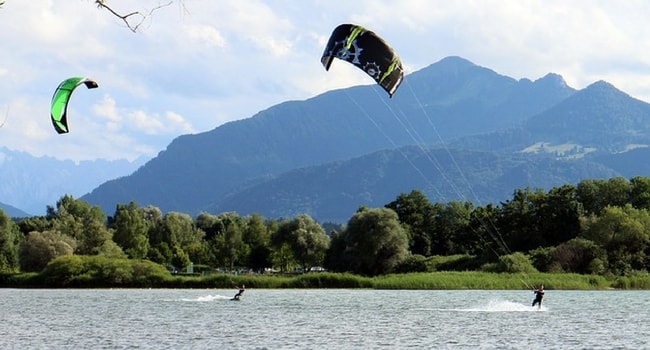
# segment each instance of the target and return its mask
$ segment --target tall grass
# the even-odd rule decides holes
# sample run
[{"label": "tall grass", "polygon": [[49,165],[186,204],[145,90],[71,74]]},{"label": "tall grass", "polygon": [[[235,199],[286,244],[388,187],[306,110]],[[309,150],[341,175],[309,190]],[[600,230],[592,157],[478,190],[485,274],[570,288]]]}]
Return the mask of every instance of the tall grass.
[{"label": "tall grass", "polygon": [[639,277],[632,279],[609,281],[601,276],[592,275],[536,273],[532,274],[522,274],[478,272],[434,272],[426,273],[394,274],[374,277],[367,277],[343,273],[314,273],[299,275],[236,275],[216,274],[205,276],[178,276],[170,277],[166,283],[159,287],[190,288],[231,288],[242,284],[252,288],[280,289],[289,288],[355,288],[378,289],[459,290],[526,290],[543,283],[547,289],[571,290],[591,290],[615,288],[626,289],[650,289],[650,277]]},{"label": "tall grass", "polygon": [[256,275],[252,274],[234,275],[225,274],[195,275],[172,275],[159,265],[145,261],[132,261],[124,259],[110,259],[94,256],[89,257],[64,257],[56,259],[41,273],[24,273],[0,274],[0,287],[96,288],[100,287],[143,288],[230,288],[244,284],[251,288],[279,289],[284,288],[355,288],[378,289],[496,290],[521,290],[544,284],[547,289],[566,290],[623,289],[639,289],[650,290],[650,273],[639,273],[631,276],[606,278],[598,275],[586,275],[559,273],[503,273],[467,271],[422,272],[418,273],[396,274],[368,277],[344,273],[310,273],[298,275]]},{"label": "tall grass", "polygon": [[424,289],[457,290],[471,289],[486,290],[508,290],[529,289],[540,284],[544,284],[546,288],[553,289],[578,290],[603,289],[610,287],[610,283],[604,278],[600,276],[569,274],[533,273],[535,274],[509,273],[467,272],[436,272],[434,273],[422,273],[380,276],[374,279],[373,287],[379,289]]}]

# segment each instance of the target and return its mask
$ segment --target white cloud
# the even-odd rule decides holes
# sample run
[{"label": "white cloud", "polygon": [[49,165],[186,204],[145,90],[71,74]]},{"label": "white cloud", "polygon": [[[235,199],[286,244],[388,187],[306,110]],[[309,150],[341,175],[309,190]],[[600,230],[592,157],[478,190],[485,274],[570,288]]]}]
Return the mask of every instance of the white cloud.
[{"label": "white cloud", "polygon": [[168,110],[165,114],[166,119],[174,132],[186,133],[190,133],[194,132],[192,125],[179,114]]},{"label": "white cloud", "polygon": [[[0,132],[3,144],[9,148],[77,160],[85,159],[153,156],[178,135],[210,130],[227,121],[246,117],[282,101],[308,98],[328,90],[371,83],[368,77],[351,66],[336,61],[327,73],[318,61],[328,37],[337,24],[349,22],[361,24],[381,35],[399,52],[408,72],[420,69],[447,56],[456,55],[514,78],[536,79],[550,72],[561,74],[572,87],[581,88],[597,80],[606,80],[634,97],[650,101],[650,30],[647,22],[650,5],[646,0],[611,1],[549,0],[494,1],[360,0],[355,2],[312,0],[291,2],[274,0],[210,1],[186,0],[154,11],[136,34],[130,32],[120,20],[95,7],[91,1],[8,0],[0,13],[3,54],[0,68],[0,107],[10,106],[9,119]],[[87,76],[99,81],[100,89],[75,92],[71,104],[71,133],[62,137],[54,132],[48,117],[49,102],[54,88],[62,79],[78,75]],[[157,0],[110,0],[111,6],[122,14],[136,9],[146,13],[161,3]]]},{"label": "white cloud", "polygon": [[226,40],[217,29],[211,26],[207,25],[191,25],[186,28],[187,32],[187,36],[193,41],[207,47],[213,47],[222,48],[226,46]]},{"label": "white cloud", "polygon": [[144,132],[145,134],[154,135],[163,132],[165,127],[164,123],[160,120],[159,116],[155,114],[149,114],[144,111],[140,110],[130,112],[127,116],[128,122],[140,131]]}]

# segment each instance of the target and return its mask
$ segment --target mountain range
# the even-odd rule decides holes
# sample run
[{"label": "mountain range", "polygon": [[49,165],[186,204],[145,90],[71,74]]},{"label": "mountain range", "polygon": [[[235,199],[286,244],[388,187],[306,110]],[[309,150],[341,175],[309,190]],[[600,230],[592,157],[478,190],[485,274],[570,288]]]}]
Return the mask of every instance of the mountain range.
[{"label": "mountain range", "polygon": [[0,208],[11,217],[23,217],[35,215],[44,215],[48,205],[55,206],[56,202],[65,194],[72,195],[77,198],[87,193],[109,179],[130,174],[139,166],[143,164],[145,160],[141,159],[131,162],[124,160],[100,160],[74,162],[70,160],[61,160],[51,157],[36,157],[26,152],[12,150],[5,147],[0,147]]},{"label": "mountain range", "polygon": [[258,213],[266,217],[290,217],[306,212],[321,221],[346,222],[359,206],[383,206],[403,192],[420,189],[433,201],[469,200],[477,204],[497,203],[508,199],[516,188],[528,187],[545,189],[586,179],[649,174],[642,161],[650,141],[650,105],[631,97],[604,81],[598,81],[581,90],[569,87],[560,75],[550,73],[535,81],[507,77],[459,57],[448,57],[408,76],[391,100],[376,85],[360,86],[328,92],[303,101],[288,101],[264,110],[249,118],[228,123],[204,133],[180,136],[156,157],[128,176],[106,182],[82,198],[112,214],[116,204],[133,200],[140,205],[156,205],[164,211],[179,211],[194,215],[202,211],[214,213],[235,211],[242,215]]},{"label": "mountain range", "polygon": [[359,206],[380,207],[393,200],[401,193],[420,190],[434,202],[468,200],[480,205],[508,200],[515,189],[527,187],[547,189],[566,184],[575,184],[583,179],[642,176],[650,174],[650,166],[644,162],[650,150],[650,104],[633,98],[603,80],[579,90],[569,87],[560,75],[550,73],[537,80],[513,79],[459,57],[449,57],[408,75],[393,98],[388,98],[378,86],[370,85],[330,91],[306,100],[280,103],[245,119],[227,123],[207,132],[178,137],[156,156],[127,176],[111,178],[80,198],[112,215],[117,204],[135,201],[139,206],[154,205],[164,212],[176,211],[195,215],[203,211],[213,213],[234,211],[242,215],[257,213],[270,218],[281,218],[306,213],[322,222],[346,223]]}]

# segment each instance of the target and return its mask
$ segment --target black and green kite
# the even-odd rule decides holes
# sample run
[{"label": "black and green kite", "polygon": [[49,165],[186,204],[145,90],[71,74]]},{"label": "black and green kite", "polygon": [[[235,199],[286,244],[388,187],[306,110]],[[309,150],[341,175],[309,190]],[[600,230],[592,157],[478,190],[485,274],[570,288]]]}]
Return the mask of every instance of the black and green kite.
[{"label": "black and green kite", "polygon": [[361,26],[352,24],[342,24],[335,28],[329,40],[320,61],[328,71],[334,57],[351,63],[364,71],[374,79],[391,97],[402,82],[404,73],[401,61],[393,49],[381,38],[371,31],[367,30]]}]

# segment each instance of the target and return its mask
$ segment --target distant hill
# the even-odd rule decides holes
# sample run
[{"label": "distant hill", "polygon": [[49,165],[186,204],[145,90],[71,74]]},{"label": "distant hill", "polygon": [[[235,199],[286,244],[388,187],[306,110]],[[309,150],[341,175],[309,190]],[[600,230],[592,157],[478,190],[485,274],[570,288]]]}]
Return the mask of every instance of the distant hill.
[{"label": "distant hill", "polygon": [[166,149],[130,176],[108,181],[81,198],[91,203],[99,205],[109,214],[113,212],[116,204],[134,200],[140,205],[152,204],[166,211],[179,211],[192,214],[214,207],[226,208],[228,204],[219,202],[250,185],[295,169],[346,160],[374,152],[416,144],[422,145],[443,144],[455,138],[512,128],[562,101],[575,93],[558,75],[550,74],[536,81],[512,79],[458,57],[448,57],[407,77],[397,94],[390,100],[376,86],[362,86],[328,92],[307,100],[285,102],[258,113],[250,118],[228,123],[208,132],[178,137]]},{"label": "distant hill", "polygon": [[619,154],[636,149],[650,146],[650,104],[633,98],[606,82],[598,81],[573,94],[554,106],[528,119],[521,126],[490,133],[457,139],[449,143],[454,147],[501,152],[521,152],[533,154],[545,153],[564,159],[586,157],[592,159],[607,159],[609,154],[617,159]]},{"label": "distant hill", "polygon": [[0,197],[0,201],[30,215],[22,215],[20,216],[45,215],[47,205],[54,206],[63,195],[68,194],[78,198],[87,193],[109,179],[127,175],[134,171],[137,167],[144,163],[142,160],[131,162],[125,160],[113,161],[102,160],[75,162],[68,160],[60,160],[50,157],[35,157],[25,152],[11,150],[0,146]]},{"label": "distant hill", "polygon": [[290,218],[302,213],[308,213],[322,221],[345,223],[360,206],[381,207],[394,200],[401,193],[407,193],[414,189],[424,192],[432,202],[447,202],[452,200],[471,201],[476,205],[497,204],[511,198],[515,188],[550,188],[558,184],[575,183],[584,178],[609,178],[622,175],[601,164],[584,160],[562,161],[546,155],[532,156],[521,154],[508,155],[493,152],[435,149],[424,149],[414,146],[406,146],[401,148],[376,152],[357,158],[293,170],[240,191],[204,209],[215,213],[235,211],[242,215],[258,213],[266,217],[281,218]]},{"label": "distant hill", "polygon": [[31,215],[21,210],[10,205],[4,203],[0,203],[0,210],[4,211],[9,217],[16,218],[29,217],[33,215]]}]

